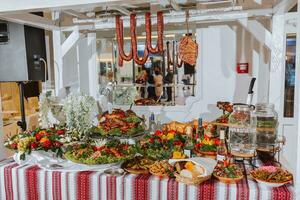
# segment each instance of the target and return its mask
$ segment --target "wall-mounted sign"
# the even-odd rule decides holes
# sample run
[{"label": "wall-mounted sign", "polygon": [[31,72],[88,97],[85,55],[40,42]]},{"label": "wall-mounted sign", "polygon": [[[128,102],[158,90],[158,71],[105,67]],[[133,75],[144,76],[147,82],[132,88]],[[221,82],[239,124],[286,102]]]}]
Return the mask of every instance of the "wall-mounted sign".
[{"label": "wall-mounted sign", "polygon": [[237,73],[240,74],[247,74],[249,71],[249,63],[237,63]]}]

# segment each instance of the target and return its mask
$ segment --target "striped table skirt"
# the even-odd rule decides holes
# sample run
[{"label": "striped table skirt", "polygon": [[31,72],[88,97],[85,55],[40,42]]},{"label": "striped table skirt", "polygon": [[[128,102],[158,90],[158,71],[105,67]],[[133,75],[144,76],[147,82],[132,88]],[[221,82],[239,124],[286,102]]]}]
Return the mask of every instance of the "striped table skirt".
[{"label": "striped table skirt", "polygon": [[[166,200],[171,200],[175,199],[182,200],[189,199],[187,200],[201,199],[205,200],[222,199],[227,199],[250,200],[254,199],[267,200],[271,199],[282,200],[294,198],[294,191],[292,185],[275,188],[269,188],[259,184],[247,176],[239,183],[227,185],[219,182],[213,178],[201,184],[194,186],[188,186],[182,183],[178,183],[174,178],[164,179],[149,175],[140,175],[126,174],[122,176],[109,176],[100,172],[94,171],[72,172],[45,171],[36,165],[26,165],[20,166],[12,162],[0,166],[0,200],[24,199],[33,200],[39,199],[60,200],[90,199],[111,200],[118,199],[122,200],[128,199],[145,200],[149,199]],[[242,165],[246,172],[246,167]]]}]

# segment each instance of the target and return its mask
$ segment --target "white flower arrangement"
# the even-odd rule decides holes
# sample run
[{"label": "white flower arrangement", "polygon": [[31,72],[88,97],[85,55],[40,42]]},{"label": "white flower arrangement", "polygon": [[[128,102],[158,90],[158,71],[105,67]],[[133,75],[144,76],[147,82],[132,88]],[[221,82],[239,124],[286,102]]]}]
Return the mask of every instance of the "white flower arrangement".
[{"label": "white flower arrangement", "polygon": [[49,128],[52,124],[50,122],[49,116],[49,112],[51,109],[50,102],[46,94],[42,93],[39,98],[39,123],[40,127],[45,128]]},{"label": "white flower arrangement", "polygon": [[92,97],[87,95],[81,94],[83,93],[78,94],[72,93],[74,94],[71,94],[65,99],[63,107],[63,111],[65,112],[66,118],[66,126],[69,131],[73,132],[77,132],[78,134],[79,139],[83,139],[87,134],[90,129],[93,125],[93,122],[95,117],[97,113],[96,104],[96,100]]}]

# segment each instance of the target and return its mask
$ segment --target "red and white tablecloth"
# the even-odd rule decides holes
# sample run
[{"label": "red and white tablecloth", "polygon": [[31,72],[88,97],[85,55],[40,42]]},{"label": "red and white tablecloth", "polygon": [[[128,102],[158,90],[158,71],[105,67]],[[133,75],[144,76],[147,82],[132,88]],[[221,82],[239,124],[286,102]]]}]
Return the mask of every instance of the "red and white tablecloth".
[{"label": "red and white tablecloth", "polygon": [[166,179],[160,179],[156,177],[148,175],[138,175],[126,174],[122,176],[114,177],[95,171],[71,172],[60,172],[46,171],[35,165],[26,165],[20,166],[13,162],[0,165],[0,199],[26,199],[30,200],[41,199],[57,200],[94,199],[108,200],[121,199],[135,199],[140,200],[153,199],[162,200],[166,199],[170,200],[177,199],[183,200],[188,199],[192,200],[197,199],[209,200],[212,199],[236,199],[240,200],[255,199],[265,200],[272,199],[278,200],[293,199],[293,186],[283,186],[279,188],[267,188],[246,177],[240,183],[228,185],[219,182],[213,178],[197,186],[188,186],[182,183],[176,182],[174,178]]}]

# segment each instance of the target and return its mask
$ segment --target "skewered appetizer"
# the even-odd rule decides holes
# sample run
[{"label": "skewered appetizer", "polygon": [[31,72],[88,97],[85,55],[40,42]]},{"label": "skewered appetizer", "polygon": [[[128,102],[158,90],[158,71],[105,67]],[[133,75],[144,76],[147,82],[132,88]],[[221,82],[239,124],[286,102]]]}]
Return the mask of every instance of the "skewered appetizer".
[{"label": "skewered appetizer", "polygon": [[217,119],[216,120],[217,123],[228,123],[229,117],[229,116],[233,111],[233,105],[229,102],[224,102],[218,101],[217,103],[217,107],[221,110],[223,111],[223,115],[222,115]]},{"label": "skewered appetizer", "polygon": [[116,109],[110,114],[107,112],[103,114],[100,118],[98,127],[93,130],[93,132],[102,136],[116,136],[120,137],[125,136],[133,136],[142,132],[145,130],[145,127],[142,125],[143,119],[139,117],[131,110],[124,111],[119,109]]}]

